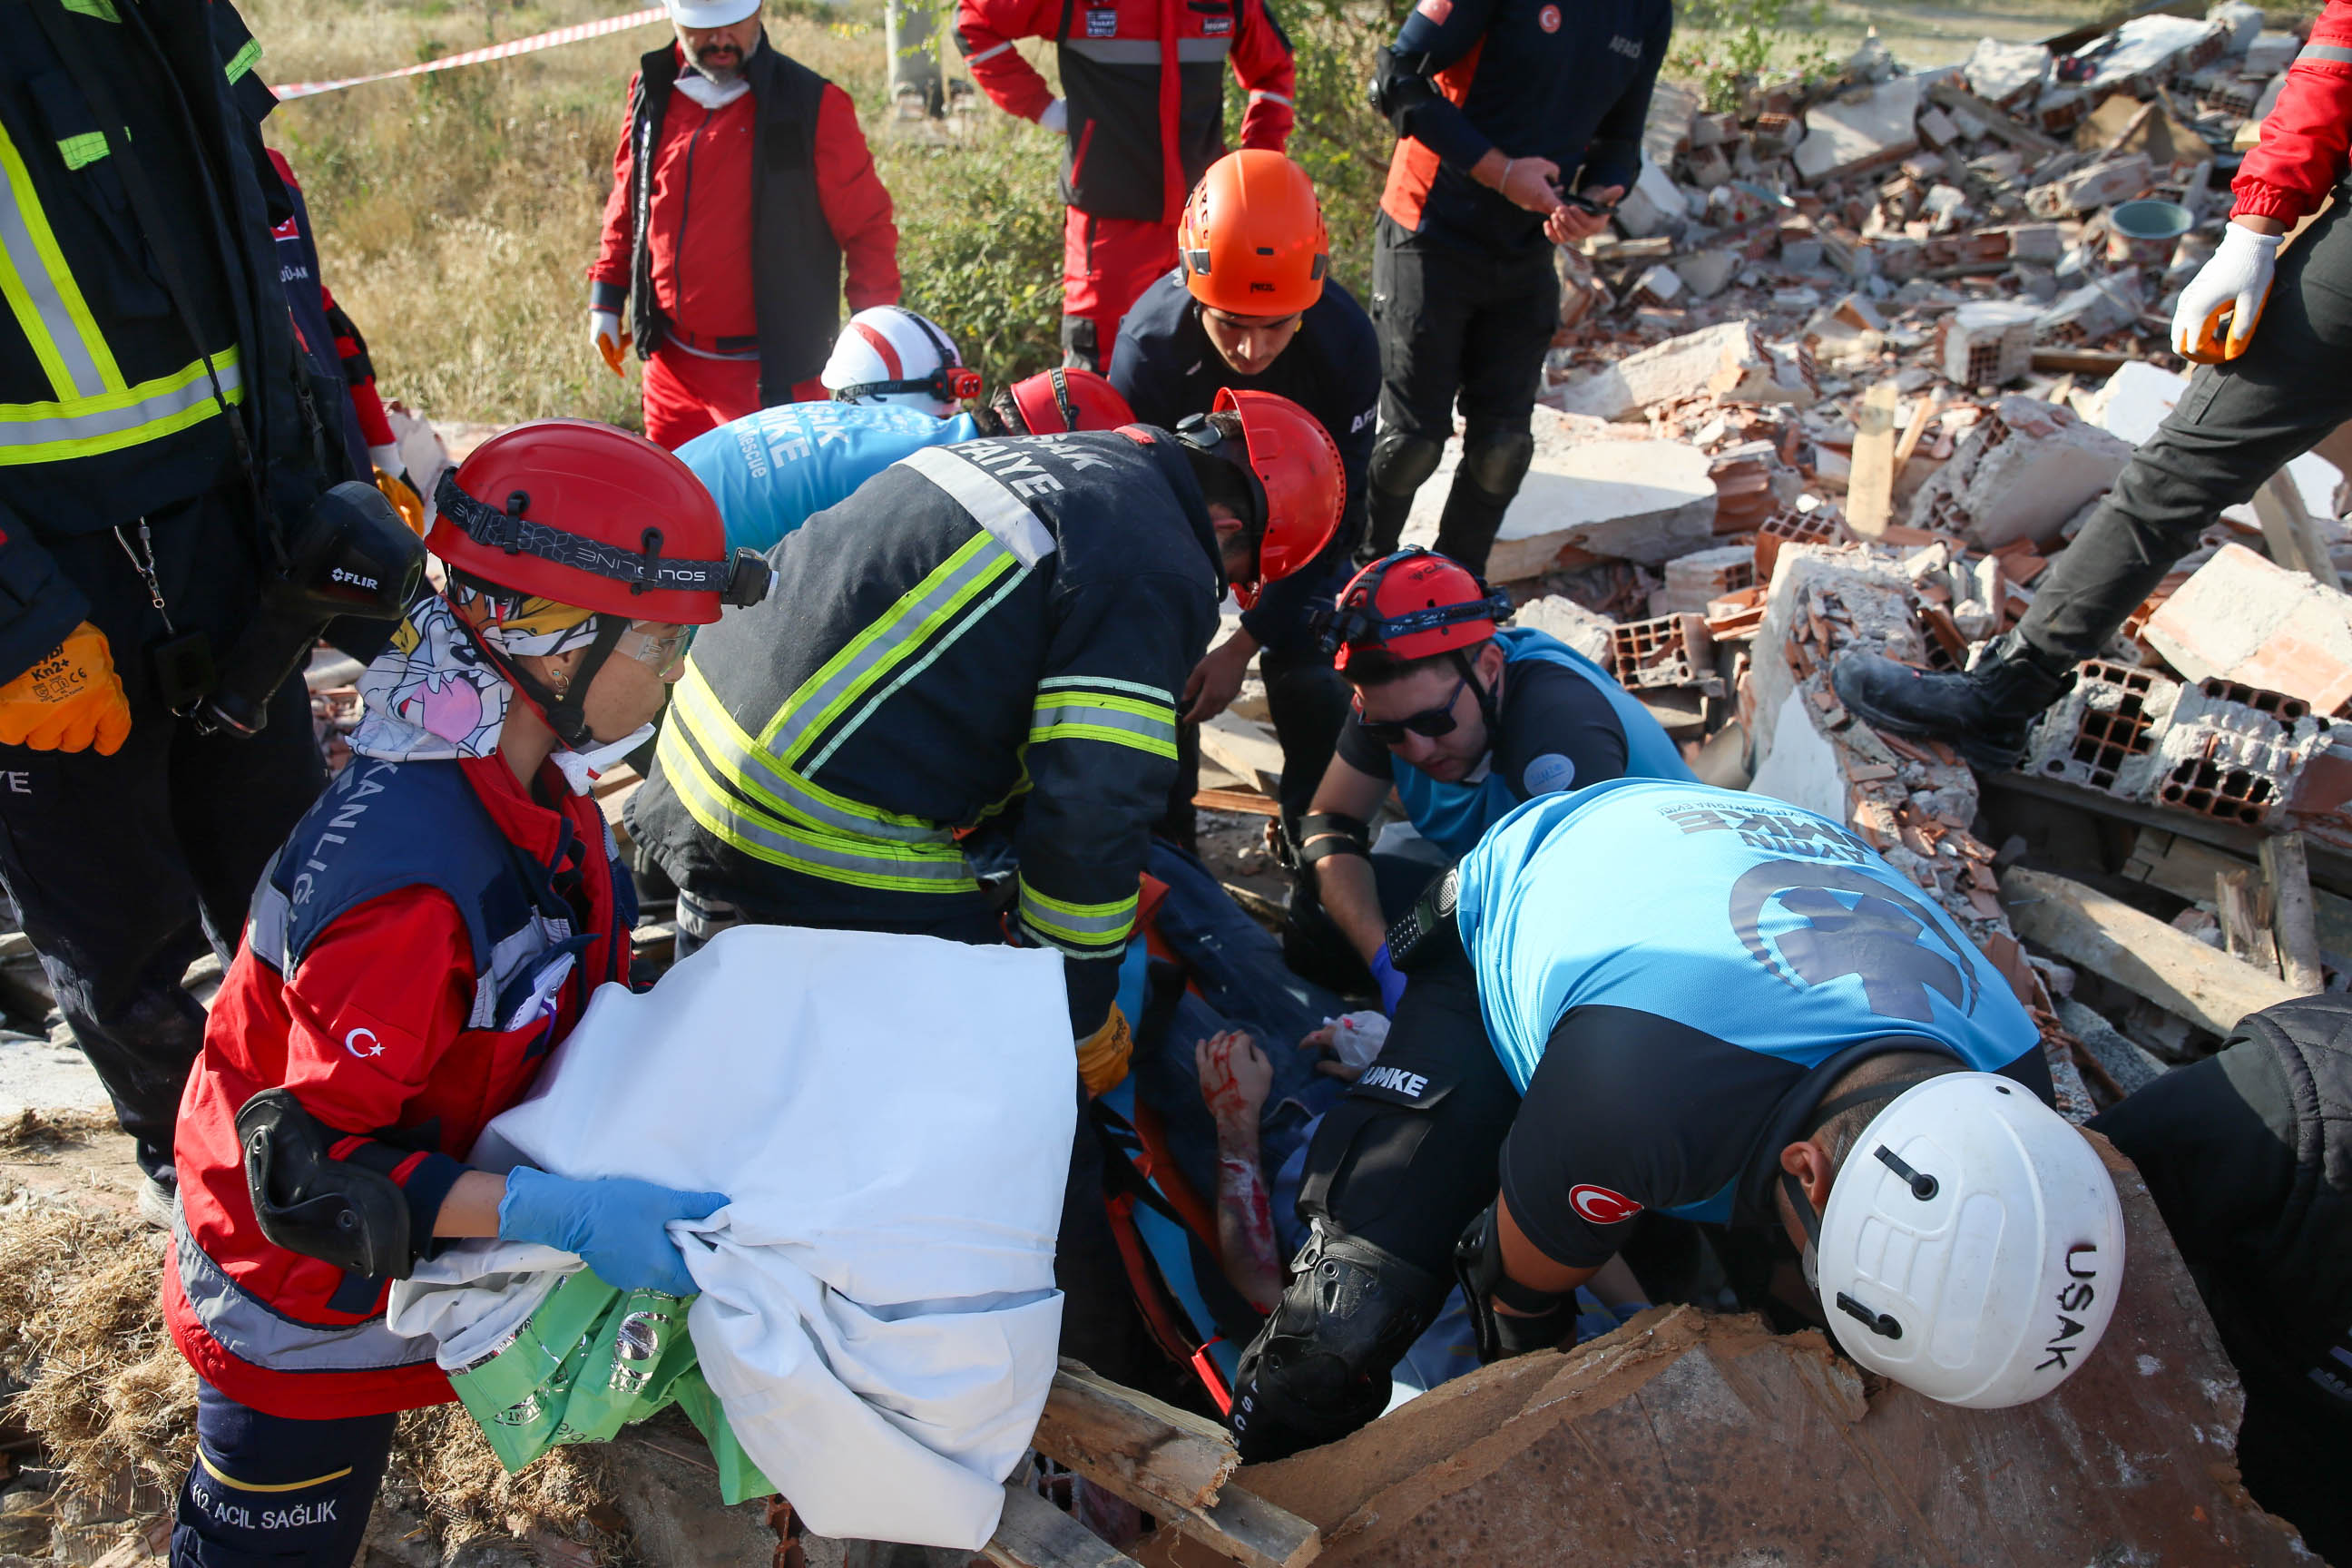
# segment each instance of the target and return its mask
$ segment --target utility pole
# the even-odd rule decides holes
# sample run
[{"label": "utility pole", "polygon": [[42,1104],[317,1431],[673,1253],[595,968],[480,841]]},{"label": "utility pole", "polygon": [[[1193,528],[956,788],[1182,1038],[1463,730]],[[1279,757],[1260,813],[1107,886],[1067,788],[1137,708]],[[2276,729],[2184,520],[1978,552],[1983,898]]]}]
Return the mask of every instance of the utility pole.
[{"label": "utility pole", "polygon": [[933,40],[936,20],[934,0],[888,0],[886,8],[886,45],[889,57],[889,89],[898,117],[908,120],[941,117],[945,108],[941,72]]}]

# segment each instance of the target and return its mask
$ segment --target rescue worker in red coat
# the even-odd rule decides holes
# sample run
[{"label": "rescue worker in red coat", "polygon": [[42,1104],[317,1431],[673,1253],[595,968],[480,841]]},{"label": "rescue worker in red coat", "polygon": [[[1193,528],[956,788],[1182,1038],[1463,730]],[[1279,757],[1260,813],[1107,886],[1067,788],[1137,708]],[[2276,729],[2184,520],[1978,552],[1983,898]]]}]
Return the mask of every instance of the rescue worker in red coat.
[{"label": "rescue worker in red coat", "polygon": [[714,1212],[726,1199],[619,1178],[574,1182],[526,1167],[500,1175],[460,1163],[486,1122],[520,1098],[601,984],[627,980],[636,900],[589,785],[600,767],[646,738],[696,627],[764,592],[769,574],[755,555],[728,552],[717,508],[681,461],[633,435],[579,420],[520,425],[488,440],[441,483],[429,545],[448,568],[446,594],[421,596],[360,684],[367,710],[350,765],[296,827],[257,886],[245,939],[218,995],[181,1107],[175,1148],[181,1205],[162,1293],[170,1332],[198,1374],[197,1458],[180,1495],[171,1559],[183,1568],[350,1563],[360,1543],[398,1412],[451,1399],[430,1340],[395,1337],[383,1320],[386,1291],[442,1238],[496,1235],[574,1252],[610,1284],[693,1292],[666,1223]]},{"label": "rescue worker in red coat", "polygon": [[597,259],[591,268],[591,341],[616,375],[630,344],[646,365],[642,391],[646,435],[667,448],[766,406],[826,397],[818,379],[840,327],[845,264],[850,310],[898,303],[901,290],[891,197],[880,181],[847,93],[767,43],[756,0],[667,0],[677,42],[644,56],[633,84]]},{"label": "rescue worker in red coat", "polygon": [[299,346],[319,376],[341,379],[347,388],[349,405],[342,424],[347,454],[355,475],[373,474],[376,484],[413,529],[424,531],[424,508],[408,477],[374,379],[373,364],[361,331],[336,301],[323,277],[314,235],[301,187],[284,154],[275,148],[266,150],[292,203],[293,214],[272,228],[280,278]]},{"label": "rescue worker in red coat", "polygon": [[[1242,147],[1282,152],[1292,127],[1295,71],[1291,45],[1264,0],[958,0],[956,41],[973,79],[1001,109],[1067,138],[1060,191],[1066,205],[1063,345],[1066,365],[1106,372],[1122,321],[1134,300],[1175,264],[1178,222],[1188,193],[1223,153],[1223,70],[1227,62],[1248,98],[1241,132]],[[1065,98],[1058,98],[1014,44],[1030,37],[1054,39]]]},{"label": "rescue worker in red coat", "polygon": [[[1832,672],[1843,705],[1874,727],[1897,734],[1946,739],[1975,767],[2003,772],[2017,763],[2033,721],[2074,683],[2075,665],[2098,652],[2224,509],[2247,500],[2264,481],[2352,416],[2352,382],[2343,372],[2352,347],[2352,227],[2340,190],[2352,150],[2352,0],[2329,0],[2287,72],[2277,102],[2231,183],[2234,210],[2217,251],[2182,291],[2172,322],[2173,352],[2201,366],[2155,435],[2139,448],[2090,520],[2040,581],[2024,620],[1988,646],[1966,673],[1928,674],[1876,656],[1845,656]],[[2289,249],[2283,243],[2287,230],[2319,212]]]}]

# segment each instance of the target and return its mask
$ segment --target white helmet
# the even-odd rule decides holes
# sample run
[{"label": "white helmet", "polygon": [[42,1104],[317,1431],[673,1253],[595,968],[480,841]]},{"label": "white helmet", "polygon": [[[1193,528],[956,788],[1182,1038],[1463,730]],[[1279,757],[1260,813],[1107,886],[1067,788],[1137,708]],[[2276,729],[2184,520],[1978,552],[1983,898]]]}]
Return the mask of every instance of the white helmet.
[{"label": "white helmet", "polygon": [[2048,1394],[2089,1355],[2111,1321],[2125,1263],[2124,1221],[2112,1179],[2081,1133],[2020,1085],[1991,1073],[1957,1072],[1927,1079],[1900,1094],[1869,1122],[1841,1166],[1820,1219],[1816,1287],[1839,1344],[1860,1364],[1942,1403],[1987,1409],[2024,1403]]},{"label": "white helmet", "polygon": [[840,335],[820,378],[835,401],[856,404],[894,404],[917,408],[943,419],[960,413],[960,400],[980,395],[980,376],[963,367],[954,344],[933,321],[898,306],[882,306],[856,312]]},{"label": "white helmet", "polygon": [[690,28],[702,29],[729,26],[750,17],[759,12],[761,0],[666,0],[667,9],[671,19],[677,25]]}]

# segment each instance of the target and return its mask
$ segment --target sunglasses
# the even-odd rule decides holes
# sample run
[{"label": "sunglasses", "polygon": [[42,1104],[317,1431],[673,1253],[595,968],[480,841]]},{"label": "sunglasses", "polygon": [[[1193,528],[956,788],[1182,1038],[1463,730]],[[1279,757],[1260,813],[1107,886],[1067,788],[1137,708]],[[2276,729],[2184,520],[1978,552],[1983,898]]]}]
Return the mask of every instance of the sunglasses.
[{"label": "sunglasses", "polygon": [[677,668],[685,659],[698,627],[692,625],[674,626],[658,635],[645,628],[660,623],[636,622],[615,643],[615,651],[646,666],[664,678]]},{"label": "sunglasses", "polygon": [[1467,683],[1466,678],[1458,680],[1447,698],[1439,704],[1394,721],[1370,721],[1362,715],[1360,692],[1354,698],[1358,721],[1364,733],[1381,745],[1391,747],[1402,744],[1408,731],[1432,740],[1450,733],[1458,726],[1453,710]]}]

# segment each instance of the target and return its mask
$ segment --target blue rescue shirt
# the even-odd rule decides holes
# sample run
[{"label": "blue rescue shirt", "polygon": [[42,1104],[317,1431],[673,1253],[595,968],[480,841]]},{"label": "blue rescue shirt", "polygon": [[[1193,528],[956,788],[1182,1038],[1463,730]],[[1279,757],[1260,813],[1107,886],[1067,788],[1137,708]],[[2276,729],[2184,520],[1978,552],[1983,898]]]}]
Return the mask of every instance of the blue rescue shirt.
[{"label": "blue rescue shirt", "polygon": [[969,414],[941,420],[919,410],[895,405],[810,402],[776,405],[731,422],[688,442],[677,454],[710,490],[725,521],[728,544],[764,553],[814,514],[845,500],[867,479],[916,450],[975,439],[981,433]]},{"label": "blue rescue shirt", "polygon": [[1841,825],[1772,799],[1693,784],[1630,778],[1529,801],[1491,829],[1459,866],[1459,927],[1490,1043],[1525,1100],[1502,1159],[1505,1197],[1532,1240],[1564,1265],[1592,1267],[1617,1249],[1612,1229],[1646,1206],[1696,1220],[1768,1222],[1773,1152],[1807,1131],[1800,1116],[1850,1061],[1882,1048],[1946,1053],[1976,1070],[2007,1073],[2047,1100],[2051,1091],[2036,1026],[2005,979],[1936,902]]}]

